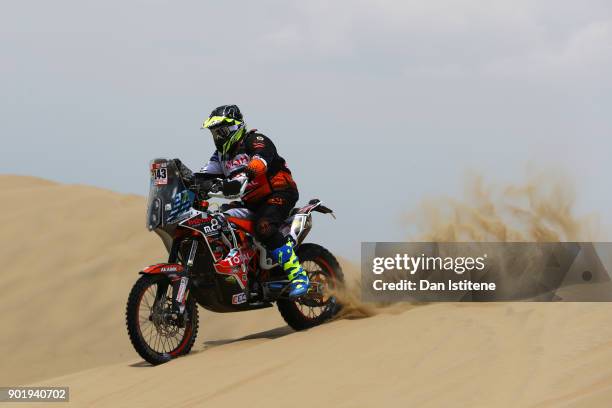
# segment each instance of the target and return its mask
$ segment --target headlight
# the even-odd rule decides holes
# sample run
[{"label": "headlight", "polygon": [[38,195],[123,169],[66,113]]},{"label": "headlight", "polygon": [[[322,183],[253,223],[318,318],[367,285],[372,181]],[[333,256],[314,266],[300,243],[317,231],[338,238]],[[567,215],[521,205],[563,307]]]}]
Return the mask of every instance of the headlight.
[{"label": "headlight", "polygon": [[161,201],[159,198],[155,198],[151,204],[149,210],[149,215],[148,219],[147,226],[150,231],[153,230],[159,226],[161,221]]}]

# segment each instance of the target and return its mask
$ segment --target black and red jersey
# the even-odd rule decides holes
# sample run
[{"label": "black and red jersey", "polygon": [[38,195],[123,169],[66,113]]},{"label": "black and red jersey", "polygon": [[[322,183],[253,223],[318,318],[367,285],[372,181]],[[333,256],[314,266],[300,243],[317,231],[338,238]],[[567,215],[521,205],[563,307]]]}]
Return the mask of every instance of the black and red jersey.
[{"label": "black and red jersey", "polygon": [[256,203],[274,192],[283,191],[297,191],[297,187],[288,168],[284,159],[278,154],[275,146],[269,138],[253,129],[247,132],[243,138],[236,144],[228,154],[223,155],[217,150],[213,153],[210,159],[200,172],[208,175],[226,178],[234,178],[244,174],[250,179],[242,199],[246,202]]}]

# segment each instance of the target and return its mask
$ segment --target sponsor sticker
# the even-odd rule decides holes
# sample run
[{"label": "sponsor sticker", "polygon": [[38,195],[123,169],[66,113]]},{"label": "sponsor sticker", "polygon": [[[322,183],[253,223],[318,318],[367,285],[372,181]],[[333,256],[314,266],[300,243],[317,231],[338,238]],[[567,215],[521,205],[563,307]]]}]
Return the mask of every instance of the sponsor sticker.
[{"label": "sponsor sticker", "polygon": [[221,228],[221,223],[215,218],[214,218],[210,221],[210,225],[205,225],[203,229],[206,236],[207,235],[216,235],[216,234]]},{"label": "sponsor sticker", "polygon": [[188,279],[187,277],[182,277],[180,283],[179,289],[177,294],[176,301],[180,303],[184,303],[184,297]]},{"label": "sponsor sticker", "polygon": [[232,304],[235,305],[245,303],[247,299],[246,298],[246,294],[244,293],[237,293],[239,294],[234,294],[232,297]]}]

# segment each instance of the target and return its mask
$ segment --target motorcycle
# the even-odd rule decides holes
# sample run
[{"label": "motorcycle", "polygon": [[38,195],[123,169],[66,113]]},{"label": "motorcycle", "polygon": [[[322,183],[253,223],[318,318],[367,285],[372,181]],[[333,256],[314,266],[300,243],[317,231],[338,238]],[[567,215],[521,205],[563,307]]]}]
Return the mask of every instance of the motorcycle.
[{"label": "motorcycle", "polygon": [[293,209],[280,230],[293,243],[299,259],[311,282],[308,292],[295,300],[287,296],[289,280],[282,268],[256,239],[253,232],[253,221],[248,218],[248,210],[223,212],[219,206],[208,201],[212,198],[236,199],[240,196],[223,196],[218,183],[204,189],[193,186],[191,182],[193,175],[179,160],[155,159],[150,164],[150,190],[147,206],[147,228],[160,237],[169,253],[167,262],[154,264],[143,269],[129,294],[126,310],[126,322],[129,337],[135,349],[142,358],[155,366],[190,352],[198,332],[198,305],[208,310],[219,313],[248,311],[271,307],[275,303],[281,315],[288,325],[295,330],[304,330],[321,324],[337,314],[341,307],[334,293],[344,282],[342,270],[336,258],[321,245],[303,242],[312,227],[312,212],[335,215],[317,199],[312,200],[305,206]]}]

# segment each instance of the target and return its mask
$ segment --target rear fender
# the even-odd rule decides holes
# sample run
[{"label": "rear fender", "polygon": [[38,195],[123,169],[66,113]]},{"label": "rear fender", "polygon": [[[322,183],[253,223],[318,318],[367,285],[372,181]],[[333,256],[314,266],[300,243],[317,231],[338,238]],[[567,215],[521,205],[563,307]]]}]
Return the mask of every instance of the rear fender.
[{"label": "rear fender", "polygon": [[160,263],[151,265],[143,269],[139,274],[146,274],[151,275],[160,274],[168,276],[172,280],[179,278],[182,274],[184,270],[183,265],[174,263]]},{"label": "rear fender", "polygon": [[302,243],[312,227],[312,212],[315,211],[326,214],[330,214],[335,218],[332,210],[327,207],[323,206],[321,201],[317,199],[311,199],[309,204],[296,210],[292,216],[288,221],[290,221],[290,225],[289,234],[298,245]]},{"label": "rear fender", "polygon": [[308,205],[296,209],[294,213],[295,215],[300,214],[305,214],[307,215],[314,211],[319,212],[325,214],[331,214],[335,219],[335,215],[333,214],[333,210],[327,207],[322,204],[321,200],[317,199],[313,199],[309,201]]}]

